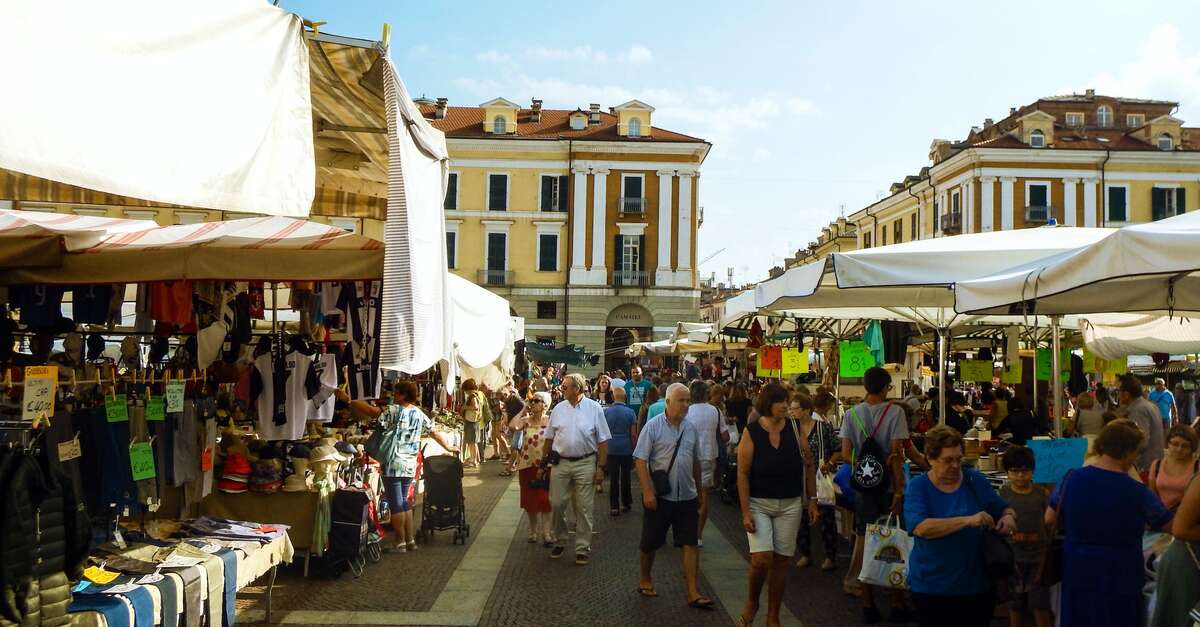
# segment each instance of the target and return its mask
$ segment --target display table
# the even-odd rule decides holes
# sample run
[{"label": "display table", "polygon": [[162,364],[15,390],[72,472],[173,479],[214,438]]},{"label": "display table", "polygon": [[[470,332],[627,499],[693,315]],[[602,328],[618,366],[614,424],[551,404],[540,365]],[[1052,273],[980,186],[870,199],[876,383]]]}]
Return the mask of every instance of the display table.
[{"label": "display table", "polygon": [[251,492],[237,494],[214,492],[202,500],[200,507],[202,515],[233,520],[240,520],[268,524],[280,524],[290,526],[289,532],[294,548],[304,554],[304,573],[307,577],[319,501],[319,493],[310,491],[296,492],[281,492],[266,494]]}]

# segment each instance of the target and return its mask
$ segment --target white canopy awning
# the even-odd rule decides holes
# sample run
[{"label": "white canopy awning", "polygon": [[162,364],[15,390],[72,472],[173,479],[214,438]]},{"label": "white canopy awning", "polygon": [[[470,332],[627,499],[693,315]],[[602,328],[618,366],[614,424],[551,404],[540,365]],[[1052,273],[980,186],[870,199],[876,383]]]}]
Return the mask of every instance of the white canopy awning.
[{"label": "white canopy awning", "polygon": [[1200,353],[1200,319],[1152,315],[1133,318],[1123,323],[1103,324],[1085,324],[1082,328],[1085,345],[1090,351],[1105,359],[1117,359],[1130,355],[1144,355],[1154,353],[1181,354]]},{"label": "white canopy awning", "polygon": [[0,24],[5,24],[0,49],[9,96],[0,99],[0,168],[94,190],[168,204],[285,216],[307,216],[313,201],[316,172],[308,53],[300,17],[266,2],[251,0],[210,0],[199,3],[124,0],[115,3],[78,0],[0,3]]},{"label": "white canopy awning", "polygon": [[959,283],[955,288],[958,311],[1007,312],[1028,301],[1033,303],[1032,310],[1040,314],[1156,311],[1200,311],[1200,212],[1190,212],[1173,218],[1116,229],[1112,236],[1044,259],[1013,266],[985,277]]},{"label": "white canopy awning", "polygon": [[27,211],[0,210],[0,269],[31,268],[53,268],[61,265],[64,253],[88,248],[95,245],[108,235],[148,230],[157,227],[156,223],[148,221]]}]

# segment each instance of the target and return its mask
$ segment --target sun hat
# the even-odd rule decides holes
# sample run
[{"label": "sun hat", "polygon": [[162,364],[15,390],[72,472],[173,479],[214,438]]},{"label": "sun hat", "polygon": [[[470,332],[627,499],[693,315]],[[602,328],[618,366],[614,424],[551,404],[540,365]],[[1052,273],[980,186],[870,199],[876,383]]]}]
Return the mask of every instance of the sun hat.
[{"label": "sun hat", "polygon": [[357,456],[358,451],[354,445],[344,441],[339,441],[334,446],[335,450],[343,456],[343,461],[350,462]]},{"label": "sun hat", "polygon": [[218,483],[218,489],[223,492],[230,493],[243,493],[247,491],[250,477],[253,469],[247,457],[241,453],[231,452],[225,459],[222,476]]},{"label": "sun hat", "polygon": [[311,490],[312,486],[310,477],[307,472],[297,472],[287,477],[283,482],[282,491],[287,492],[299,492]]},{"label": "sun hat", "polygon": [[342,455],[332,446],[321,445],[313,448],[309,457],[310,464],[329,461],[339,462],[343,461]]}]

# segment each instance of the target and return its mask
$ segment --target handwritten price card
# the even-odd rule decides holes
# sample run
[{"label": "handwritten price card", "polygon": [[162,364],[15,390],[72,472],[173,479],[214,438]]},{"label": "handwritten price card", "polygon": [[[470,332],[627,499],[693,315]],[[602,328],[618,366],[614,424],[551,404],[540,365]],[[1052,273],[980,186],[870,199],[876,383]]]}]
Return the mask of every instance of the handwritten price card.
[{"label": "handwritten price card", "polygon": [[58,377],[56,366],[25,367],[24,388],[22,402],[22,421],[32,421],[50,416],[54,414],[55,393]]}]

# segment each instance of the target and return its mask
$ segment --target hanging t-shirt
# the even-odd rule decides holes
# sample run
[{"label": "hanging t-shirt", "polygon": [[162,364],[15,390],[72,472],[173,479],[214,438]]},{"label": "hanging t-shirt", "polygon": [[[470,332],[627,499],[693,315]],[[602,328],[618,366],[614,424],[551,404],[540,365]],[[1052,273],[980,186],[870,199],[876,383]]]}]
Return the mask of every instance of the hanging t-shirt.
[{"label": "hanging t-shirt", "polygon": [[53,326],[62,317],[61,308],[64,292],[63,286],[37,284],[21,286],[13,299],[20,310],[19,323],[32,328],[45,328]]},{"label": "hanging t-shirt", "polygon": [[334,416],[336,403],[333,393],[337,386],[337,368],[336,357],[331,354],[317,354],[312,358],[305,377],[305,393],[310,402],[307,420],[324,423],[332,422]]},{"label": "hanging t-shirt", "polygon": [[153,320],[185,326],[193,322],[193,289],[192,282],[188,280],[152,282],[150,292],[150,313]]},{"label": "hanging t-shirt", "polygon": [[336,367],[332,355],[307,355],[297,350],[284,355],[281,362],[271,351],[255,359],[251,385],[251,398],[257,401],[259,434],[266,440],[296,440],[304,436],[306,420],[320,420],[327,413],[331,422],[333,415],[333,392],[336,387]]},{"label": "hanging t-shirt", "polygon": [[265,319],[265,302],[264,283],[260,281],[256,282],[253,281],[249,283],[248,291],[249,297],[249,313],[252,318],[257,319]]},{"label": "hanging t-shirt", "polygon": [[352,399],[378,398],[380,385],[378,370],[380,345],[378,338],[381,332],[381,281],[359,281],[344,283],[338,303],[339,309],[343,312],[349,337],[343,361],[348,370],[349,384],[349,394]]},{"label": "hanging t-shirt", "polygon": [[79,285],[74,287],[72,291],[72,319],[79,324],[105,324],[108,320],[113,288],[112,284],[102,284],[98,285]]}]

